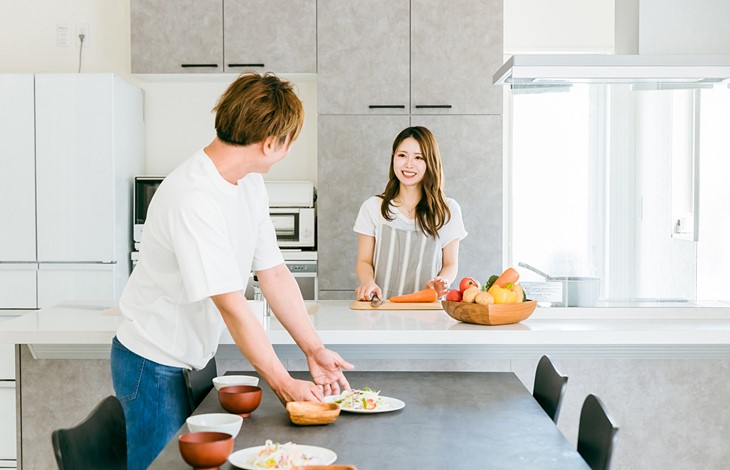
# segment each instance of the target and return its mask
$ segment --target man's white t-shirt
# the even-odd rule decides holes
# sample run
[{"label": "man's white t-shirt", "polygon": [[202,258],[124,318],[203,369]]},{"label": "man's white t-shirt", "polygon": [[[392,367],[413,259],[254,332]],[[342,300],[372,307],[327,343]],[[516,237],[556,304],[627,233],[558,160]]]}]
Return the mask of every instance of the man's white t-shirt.
[{"label": "man's white t-shirt", "polygon": [[262,175],[257,173],[249,174],[234,185],[224,180],[202,149],[167,176],[157,190],[149,206],[143,232],[139,260],[119,301],[123,320],[117,331],[117,337],[123,345],[140,356],[165,365],[191,369],[202,369],[216,352],[225,323],[210,297],[219,294],[245,290],[251,271],[268,269],[285,262],[277,245],[275,230],[269,215],[267,194]]}]

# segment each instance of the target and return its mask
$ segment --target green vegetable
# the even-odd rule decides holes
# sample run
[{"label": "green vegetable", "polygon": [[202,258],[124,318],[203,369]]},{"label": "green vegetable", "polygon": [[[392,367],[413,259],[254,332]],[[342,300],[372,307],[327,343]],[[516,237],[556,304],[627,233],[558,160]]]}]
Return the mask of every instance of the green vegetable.
[{"label": "green vegetable", "polygon": [[482,286],[481,290],[487,292],[489,289],[499,277],[498,275],[493,275],[491,276],[490,276],[487,282]]}]

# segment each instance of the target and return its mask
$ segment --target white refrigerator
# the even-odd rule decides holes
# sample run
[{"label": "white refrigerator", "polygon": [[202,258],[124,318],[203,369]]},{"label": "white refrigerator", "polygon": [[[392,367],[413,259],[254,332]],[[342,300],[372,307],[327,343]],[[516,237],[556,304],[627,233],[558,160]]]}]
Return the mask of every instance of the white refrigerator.
[{"label": "white refrigerator", "polygon": [[26,309],[41,308],[70,300],[117,300],[130,273],[132,183],[134,175],[143,173],[144,150],[143,94],[141,89],[111,74],[0,74],[0,232],[0,309]]}]

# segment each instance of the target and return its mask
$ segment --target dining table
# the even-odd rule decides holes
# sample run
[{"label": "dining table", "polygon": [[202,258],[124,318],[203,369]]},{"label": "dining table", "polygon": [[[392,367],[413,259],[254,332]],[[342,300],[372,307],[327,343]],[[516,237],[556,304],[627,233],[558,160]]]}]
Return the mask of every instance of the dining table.
[{"label": "dining table", "polygon": [[[570,444],[515,374],[511,372],[346,372],[346,378],[353,389],[369,388],[380,392],[380,396],[402,402],[405,406],[394,411],[379,413],[355,413],[342,410],[337,420],[328,425],[293,425],[285,408],[264,380],[259,383],[263,393],[260,405],[244,422],[234,442],[234,452],[264,445],[265,441],[313,446],[330,450],[336,454],[336,463],[354,465],[359,470],[414,469],[588,469],[587,465],[574,446]],[[190,431],[185,423],[152,463],[150,469],[189,469],[179,451],[178,437]],[[219,402],[217,389],[213,388],[192,414],[226,413]],[[220,469],[249,468],[249,464],[234,466],[228,461]],[[292,372],[293,377],[312,380],[307,372]],[[250,372],[228,372],[227,374],[256,375]]]}]

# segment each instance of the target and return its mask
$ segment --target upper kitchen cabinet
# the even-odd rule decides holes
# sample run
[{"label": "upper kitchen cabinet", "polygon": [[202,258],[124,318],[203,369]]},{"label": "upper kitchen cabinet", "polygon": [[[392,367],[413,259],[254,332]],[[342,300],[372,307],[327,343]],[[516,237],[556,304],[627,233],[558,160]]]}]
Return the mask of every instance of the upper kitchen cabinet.
[{"label": "upper kitchen cabinet", "polygon": [[366,2],[351,0],[320,0],[318,8],[318,101],[320,114],[502,114],[502,90],[492,85],[489,78],[502,62],[502,0],[454,0],[447,3],[440,0],[377,0]]},{"label": "upper kitchen cabinet", "polygon": [[502,88],[492,85],[490,78],[503,62],[502,27],[502,10],[503,0],[448,0],[448,7],[443,0],[411,0],[411,114],[431,114],[444,112],[451,114],[502,114]]},{"label": "upper kitchen cabinet", "polygon": [[265,71],[292,73],[316,73],[316,0],[131,0],[131,13],[132,73],[199,73]]},{"label": "upper kitchen cabinet", "polygon": [[223,0],[131,0],[131,68],[133,73],[196,73],[223,72]]},{"label": "upper kitchen cabinet", "polygon": [[354,0],[319,0],[317,12],[318,56],[318,100],[319,114],[409,114],[410,104],[410,65],[409,0],[373,0],[366,2]]},{"label": "upper kitchen cabinet", "polygon": [[316,73],[316,0],[224,0],[225,72],[239,72],[251,70],[297,73]]}]

